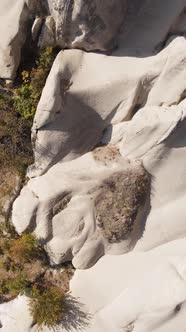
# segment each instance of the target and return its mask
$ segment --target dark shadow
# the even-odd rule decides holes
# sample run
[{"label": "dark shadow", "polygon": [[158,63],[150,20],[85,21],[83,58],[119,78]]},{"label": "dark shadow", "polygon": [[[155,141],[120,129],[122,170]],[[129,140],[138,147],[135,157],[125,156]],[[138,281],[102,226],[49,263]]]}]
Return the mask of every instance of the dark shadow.
[{"label": "dark shadow", "polygon": [[[185,136],[186,128],[186,119],[182,120],[182,118],[176,125],[172,132],[165,139],[162,143],[166,146],[165,147],[162,152],[159,156],[160,160],[161,158],[166,159],[169,152],[169,149],[175,148],[179,149],[184,148],[186,147],[186,134]],[[149,193],[145,209],[145,213],[142,219],[142,224],[141,231],[142,229],[141,236],[139,232],[139,235],[137,240],[136,238],[136,242],[142,237],[145,230],[145,227],[147,219],[151,209],[151,203],[150,205],[151,197],[155,194],[153,184],[155,180],[155,176],[150,175],[151,179],[151,181]],[[167,154],[166,152],[166,147],[167,148]]]},{"label": "dark shadow", "polygon": [[[175,35],[175,39],[179,35],[185,35],[182,33],[178,32],[176,36],[174,31],[171,31],[173,24],[182,16],[184,9],[184,5],[181,12],[174,16],[175,10],[175,3],[170,3],[170,0],[165,0],[163,3],[162,0],[140,0],[132,0],[134,1],[127,0],[127,12],[125,15],[124,22],[121,28],[120,34],[118,38],[118,47],[109,54],[116,57],[131,57],[144,58],[152,56],[157,54],[164,49],[169,38]],[[169,25],[168,25],[162,29],[158,28],[163,25],[166,20],[167,16],[167,8],[169,8],[169,15],[172,15],[172,20]]]},{"label": "dark shadow", "polygon": [[103,132],[103,137],[105,137],[106,143],[98,144],[98,146],[108,145],[107,144],[108,141],[109,143],[112,137],[113,131],[113,126],[111,123]]},{"label": "dark shadow", "polygon": [[53,119],[46,124],[37,129],[38,134],[39,136],[39,132],[50,132],[56,134],[56,140],[60,146],[59,150],[55,155],[51,150],[52,144],[49,139],[48,144],[45,139],[45,145],[37,144],[36,143],[35,150],[42,160],[44,158],[48,163],[44,171],[45,172],[51,167],[62,160],[71,153],[73,154],[73,159],[83,154],[92,150],[101,140],[104,131],[114,116],[121,102],[108,112],[110,114],[104,119],[92,108],[82,102],[81,97],[69,93],[65,98],[65,105],[64,100],[58,101],[58,107],[54,106],[56,112]]},{"label": "dark shadow", "polygon": [[51,14],[49,8],[49,6],[48,1],[44,0],[39,0],[37,6],[38,4],[37,13],[39,15],[44,16],[44,15],[46,16]]},{"label": "dark shadow", "polygon": [[77,331],[83,331],[83,329],[89,326],[89,322],[92,316],[84,311],[84,305],[78,301],[79,300],[75,298],[70,295],[67,295],[64,301],[63,306],[63,317],[61,323],[60,323],[52,329],[55,332],[61,331],[61,328],[65,329],[68,332],[74,331],[74,329]]},{"label": "dark shadow", "polygon": [[146,222],[151,210],[151,193],[153,181],[153,176],[149,174],[150,180],[149,187],[147,195],[146,200],[141,217],[139,230],[135,239],[136,244],[138,240],[140,240],[143,236],[145,230]]},{"label": "dark shadow", "polygon": [[149,173],[149,185],[148,192],[147,192],[145,204],[141,207],[138,213],[136,220],[134,224],[133,233],[132,231],[131,238],[132,240],[130,245],[131,249],[129,250],[132,250],[140,239],[142,238],[145,231],[146,223],[151,210],[151,192],[152,184],[153,180],[151,175]]},{"label": "dark shadow", "polygon": [[166,147],[171,148],[182,148],[186,147],[186,117],[184,120],[180,120],[177,124],[173,131],[171,132],[170,137],[169,135],[165,141],[165,143]]}]

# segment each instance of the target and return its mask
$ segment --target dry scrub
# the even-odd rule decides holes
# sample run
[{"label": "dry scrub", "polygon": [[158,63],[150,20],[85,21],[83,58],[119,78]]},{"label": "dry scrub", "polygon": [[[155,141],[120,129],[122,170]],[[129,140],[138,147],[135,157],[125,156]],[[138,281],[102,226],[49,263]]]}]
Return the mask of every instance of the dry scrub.
[{"label": "dry scrub", "polygon": [[149,189],[150,182],[148,173],[141,165],[140,167],[117,173],[114,174],[109,178],[105,180],[100,188],[100,192],[95,201],[97,219],[100,227],[105,238],[110,242],[117,242],[126,239],[133,230],[138,211],[144,205]]},{"label": "dry scrub", "polygon": [[28,296],[29,300],[30,311],[33,317],[34,323],[41,327],[43,326],[52,327],[56,325],[62,320],[63,310],[63,306],[65,299],[65,294],[69,289],[69,282],[73,274],[73,268],[69,265],[64,267],[64,269],[51,269],[48,263],[48,259],[45,252],[36,239],[32,234],[24,234],[19,237],[9,223],[9,228],[1,225],[0,236],[0,301],[1,303],[9,301],[15,298],[19,294]]}]

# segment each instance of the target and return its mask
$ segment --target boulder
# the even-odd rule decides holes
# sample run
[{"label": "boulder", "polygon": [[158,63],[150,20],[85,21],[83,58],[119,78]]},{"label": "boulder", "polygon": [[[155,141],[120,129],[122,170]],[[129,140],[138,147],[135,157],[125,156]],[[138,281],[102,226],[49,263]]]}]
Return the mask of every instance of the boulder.
[{"label": "boulder", "polygon": [[42,24],[41,32],[39,36],[38,45],[41,49],[43,49],[49,46],[54,46],[56,45],[55,34],[55,22],[52,16],[47,16],[43,25]]},{"label": "boulder", "polygon": [[[36,47],[57,46],[61,48],[77,48],[89,51],[111,51],[118,46],[120,50],[114,56],[121,56],[121,48],[124,55],[145,56],[152,55],[163,48],[168,37],[173,34],[184,33],[182,26],[184,26],[184,0],[172,1],[165,0],[163,6],[161,1],[147,0],[137,1],[117,0],[103,1],[95,0],[47,0],[38,1],[34,0],[2,0],[0,6],[1,17],[0,30],[2,37],[0,43],[0,77],[7,79],[14,79],[21,59],[21,51],[27,37],[31,35],[31,30]],[[35,18],[39,18],[36,23],[32,26]],[[43,26],[39,25],[43,22],[43,18],[45,21]]]},{"label": "boulder", "polygon": [[[0,316],[0,327],[2,331],[7,332],[11,331],[14,332],[18,331],[22,332],[26,332],[30,330],[32,326],[32,318],[29,311],[27,307],[28,303],[28,299],[24,296],[19,296],[14,300],[8,303],[5,303],[1,305]],[[20,318],[17,320],[18,316]]]},{"label": "boulder", "polygon": [[[136,242],[142,231],[142,227],[141,222],[143,215],[150,188],[150,180],[148,174],[139,162],[130,163],[122,158],[118,150],[113,145],[96,149],[91,153],[70,162],[62,164],[58,164],[53,167],[45,175],[30,180],[14,204],[13,215],[13,222],[18,232],[23,232],[32,229],[40,240],[44,243],[52,264],[59,264],[71,260],[76,268],[86,268],[92,266],[104,253],[115,252],[126,252],[132,248]],[[106,220],[104,213],[105,205],[110,219]],[[118,202],[112,210],[112,202]],[[87,174],[88,169],[92,169],[92,173]],[[114,187],[118,190],[113,191]],[[24,208],[20,209],[22,205]]]},{"label": "boulder", "polygon": [[98,1],[100,0],[59,0],[61,1],[53,0],[48,0],[49,10],[55,21],[56,25],[56,41],[57,45],[63,48],[80,48],[89,51],[96,50],[100,50],[102,51],[112,49],[116,44],[116,40],[120,27],[124,20],[126,8],[126,0],[110,0],[109,2],[106,0]]},{"label": "boulder", "polygon": [[[104,130],[110,125],[115,125],[132,118],[136,111],[145,105],[170,105],[179,103],[184,96],[186,72],[185,68],[186,56],[186,42],[184,37],[177,37],[155,56],[140,58],[120,56],[109,56],[93,53],[88,53],[78,50],[67,50],[59,52],[49,75],[38,106],[33,125],[32,134],[35,159],[35,165],[29,170],[29,176],[34,176],[45,173],[50,167],[58,162],[71,160],[93,149],[102,139],[105,134]],[[177,84],[173,81],[175,77]]]},{"label": "boulder", "polygon": [[21,57],[21,50],[25,42],[27,34],[27,29],[29,17],[29,10],[24,0],[13,1],[9,0],[2,0],[0,4],[0,13],[1,17],[0,24],[0,36],[1,34],[0,43],[0,78],[9,79],[14,79],[16,74],[17,69],[19,65]]}]

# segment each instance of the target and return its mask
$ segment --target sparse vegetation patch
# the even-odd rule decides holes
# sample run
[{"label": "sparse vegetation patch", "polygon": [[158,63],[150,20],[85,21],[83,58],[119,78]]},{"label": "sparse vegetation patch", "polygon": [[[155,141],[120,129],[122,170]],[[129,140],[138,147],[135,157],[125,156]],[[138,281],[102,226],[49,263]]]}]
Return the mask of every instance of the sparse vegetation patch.
[{"label": "sparse vegetation patch", "polygon": [[67,266],[62,272],[59,268],[54,272],[49,266],[47,257],[45,252],[33,234],[23,234],[22,236],[18,236],[10,223],[8,227],[1,224],[0,235],[0,303],[14,299],[19,294],[28,296],[30,311],[33,317],[34,323],[41,327],[46,326],[50,328],[58,324],[62,320],[63,310],[63,304],[65,300],[65,294],[69,289],[69,282],[73,272],[72,266]]},{"label": "sparse vegetation patch", "polygon": [[9,197],[15,188],[15,184],[18,177],[22,183],[25,178],[26,171],[28,166],[33,163],[33,154],[31,140],[31,128],[34,115],[44,86],[48,75],[58,50],[48,46],[46,49],[36,52],[35,61],[32,58],[32,67],[26,66],[27,70],[23,70],[12,87],[8,87],[2,82],[0,89],[0,216],[2,219],[3,213],[3,207]]},{"label": "sparse vegetation patch", "polygon": [[113,174],[112,176],[104,181],[100,189],[100,192],[95,201],[97,219],[101,230],[105,238],[110,242],[117,242],[126,239],[132,231],[134,227],[136,218],[139,208],[143,206],[145,202],[147,195],[149,191],[150,181],[149,175],[145,169],[142,166],[140,167]]}]

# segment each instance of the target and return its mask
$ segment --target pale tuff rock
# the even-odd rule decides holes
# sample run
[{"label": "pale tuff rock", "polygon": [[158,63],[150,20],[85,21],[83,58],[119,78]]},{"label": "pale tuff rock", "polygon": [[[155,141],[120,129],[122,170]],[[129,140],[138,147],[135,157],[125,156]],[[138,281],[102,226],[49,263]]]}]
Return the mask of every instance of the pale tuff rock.
[{"label": "pale tuff rock", "polygon": [[[82,330],[89,332],[115,331],[120,332],[121,328],[127,332],[129,327],[134,326],[134,331],[145,332],[156,330],[160,332],[175,331],[175,327],[179,327],[179,331],[184,332],[186,291],[185,284],[186,277],[185,246],[185,237],[186,233],[185,222],[185,167],[185,152],[186,107],[185,101],[176,106],[151,108],[147,107],[139,111],[128,124],[127,137],[121,145],[120,150],[124,157],[135,158],[142,157],[146,169],[151,175],[151,191],[150,204],[146,206],[147,218],[142,217],[141,221],[146,221],[142,236],[139,236],[132,253],[116,256],[106,255],[95,265],[90,269],[83,271],[77,271],[71,283],[72,294],[78,298],[80,302],[86,304],[85,313],[91,313],[90,325],[85,327],[82,322]],[[104,153],[101,159],[101,154],[95,159],[90,153],[73,161],[52,167],[46,174],[38,178],[30,180],[28,189],[34,191],[44,205],[47,197],[52,194],[57,196],[53,189],[60,191],[59,179],[64,177],[63,185],[67,194],[67,187],[71,184],[71,193],[81,189],[82,195],[74,196],[56,220],[53,220],[53,239],[49,241],[49,247],[59,253],[63,249],[67,259],[71,256],[70,251],[67,252],[67,244],[69,240],[68,248],[74,244],[75,262],[80,248],[84,244],[82,259],[83,264],[87,258],[88,252],[95,255],[95,248],[99,254],[103,249],[95,239],[88,243],[86,235],[91,239],[95,226],[88,229],[82,218],[84,210],[88,213],[86,220],[90,220],[91,203],[86,197],[84,193],[89,187],[89,194],[93,195],[91,179],[94,173],[99,188],[98,168],[104,172],[103,178],[107,177],[104,162]],[[107,164],[109,174],[120,167],[124,170],[127,165],[124,159],[117,160],[117,153],[114,153],[114,161]],[[84,237],[79,237],[80,242],[75,245],[74,240],[77,235],[84,233]],[[110,247],[109,254],[118,253],[115,247]],[[136,143],[140,138],[139,145],[144,147],[142,155]],[[80,219],[75,226],[73,214]],[[121,246],[119,252],[127,252],[123,242],[123,249]],[[68,170],[72,180],[69,182],[67,175]],[[20,208],[23,194],[16,203],[20,202]],[[157,137],[151,141],[152,133]],[[15,210],[20,211],[19,207],[15,205]],[[75,180],[80,172],[79,181]],[[149,140],[153,143],[149,149]],[[62,325],[61,331],[66,332]],[[55,173],[56,182],[54,185],[54,177]],[[30,200],[26,204],[32,204]],[[44,215],[40,215],[41,221]],[[62,172],[58,171],[61,166]]]},{"label": "pale tuff rock", "polygon": [[[57,264],[71,260],[76,268],[85,268],[92,265],[106,252],[118,252],[128,251],[134,244],[141,231],[141,220],[143,215],[145,203],[149,192],[149,183],[148,176],[144,170],[140,163],[135,162],[131,164],[121,158],[118,151],[116,155],[111,146],[112,153],[108,154],[109,147],[100,148],[101,159],[97,150],[71,162],[57,165],[53,167],[50,171],[41,177],[30,180],[14,204],[13,219],[14,224],[20,233],[30,228],[35,231],[36,235],[44,242],[53,264]],[[110,191],[110,198],[107,195],[109,191],[105,188],[111,182],[113,178],[114,184],[118,189],[117,193]],[[102,203],[107,205],[107,211],[110,215],[110,220],[105,221],[103,207],[100,203],[100,194]],[[113,213],[111,205],[109,205],[110,200],[117,200],[118,204]],[[113,223],[111,216],[114,212],[117,214],[118,221],[117,226]],[[92,170],[88,176],[87,169]],[[20,206],[24,206],[24,210],[20,210]]]},{"label": "pale tuff rock", "polygon": [[35,116],[32,133],[34,142],[35,164],[28,174],[32,176],[44,173],[50,167],[61,160],[65,161],[73,159],[89,151],[99,143],[104,135],[104,130],[110,125],[119,125],[122,121],[131,119],[134,113],[144,105],[168,105],[177,104],[184,97],[186,73],[186,42],[184,37],[177,37],[161,52],[155,56],[145,58],[123,57],[121,50],[121,55],[116,57],[114,52],[112,56],[88,53],[78,50],[67,50],[58,54],[48,78]]},{"label": "pale tuff rock", "polygon": [[[46,83],[35,117],[32,132],[35,163],[28,173],[30,178],[13,205],[12,220],[18,232],[33,231],[42,242],[49,255],[52,264],[71,261],[77,269],[71,283],[71,293],[83,306],[85,320],[73,320],[74,326],[62,324],[59,328],[60,332],[74,331],[91,332],[185,332],[186,298],[186,218],[186,104],[185,97],[186,65],[185,16],[184,9],[186,5],[184,0],[170,0],[160,1],[148,0],[140,1],[134,0],[127,9],[122,33],[119,37],[119,47],[110,56],[97,53],[88,53],[81,50],[66,50],[58,54]],[[32,322],[26,307],[25,298],[20,297],[14,301],[0,306],[0,321],[4,331],[37,332],[37,326],[32,326]],[[81,11],[77,15],[79,0],[71,7],[72,2],[50,1],[47,15],[52,16],[55,22],[55,39],[60,43],[60,27],[64,28],[62,22],[71,22],[66,28],[68,40],[71,48],[81,17]],[[69,5],[70,11],[66,21],[63,15],[67,9],[63,4]],[[79,33],[78,42],[83,44],[82,34],[84,28]],[[20,320],[17,314],[17,308],[23,313]],[[94,39],[90,38],[91,44],[95,46]],[[97,39],[99,43],[102,37],[101,33]],[[70,39],[69,31],[73,32]],[[44,332],[50,331],[45,327]]]},{"label": "pale tuff rock", "polygon": [[62,47],[82,48],[89,51],[92,50],[106,50],[111,49],[115,46],[118,33],[125,16],[126,6],[126,0],[110,0],[109,2],[106,0],[101,1],[99,0],[80,0],[76,1],[72,0],[62,0],[58,1],[54,0],[48,0],[49,8],[51,14],[54,18],[56,23],[56,44]]},{"label": "pale tuff rock", "polygon": [[[0,32],[1,36],[0,43],[0,78],[9,79],[14,79],[21,59],[21,51],[26,39],[30,32],[31,26],[35,16],[40,15],[32,28],[32,33],[33,39],[37,44],[37,37],[39,37],[38,46],[42,48],[48,46],[54,46],[78,48],[82,48],[88,50],[103,50],[112,49],[115,45],[117,36],[122,23],[123,23],[126,6],[126,1],[122,0],[102,1],[95,0],[91,1],[85,0],[78,1],[70,0],[51,1],[44,0],[40,1],[32,0],[1,0],[0,7]],[[41,19],[48,15],[42,28],[40,29]],[[115,18],[113,21],[113,14]]]},{"label": "pale tuff rock", "polygon": [[[164,179],[170,176],[171,169],[168,173],[169,158],[171,158],[171,165],[175,165],[174,156],[172,149],[171,137],[177,129],[183,133],[185,129],[185,103],[176,106],[164,107],[147,107],[140,110],[128,124],[124,141],[119,143],[120,152],[124,158],[122,158],[117,148],[112,145],[96,149],[92,152],[70,162],[58,163],[54,166],[44,175],[30,180],[14,204],[13,215],[13,221],[18,231],[22,232],[28,228],[35,229],[36,235],[44,240],[51,259],[55,264],[72,259],[75,267],[84,268],[91,265],[101,256],[105,253],[121,253],[132,249],[134,245],[148,247],[148,242],[144,241],[146,232],[140,242],[145,220],[144,211],[136,216],[137,208],[140,201],[144,207],[144,198],[146,202],[146,211],[154,206],[159,208],[157,199],[166,203],[172,192],[175,193],[175,189],[184,190],[184,182],[176,178],[174,185],[170,184],[168,192],[164,188]],[[159,210],[152,210],[149,216],[151,223],[146,222],[146,229],[153,229],[153,240],[151,240],[150,247],[157,241],[161,242],[167,240],[162,232],[162,239],[159,232],[162,228],[155,229],[154,219]],[[150,202],[147,201],[148,189],[148,177],[144,171],[136,169],[135,163],[136,159],[142,159],[146,168],[152,179],[152,196]],[[67,194],[70,198],[64,211],[56,208]],[[183,232],[184,210],[180,209],[180,228]],[[177,238],[173,227],[169,227],[169,237]],[[172,203],[173,211],[169,218],[174,218],[174,203]],[[137,218],[137,228],[133,227],[133,221]],[[183,151],[180,151],[181,155],[175,159],[179,161]],[[146,193],[143,199],[139,194]],[[24,205],[25,212],[19,208]],[[163,223],[159,216],[159,224]],[[184,143],[182,133],[180,138]],[[167,208],[162,205],[162,211]],[[116,188],[112,194],[112,187]],[[60,211],[56,215],[53,211]],[[182,162],[184,173],[185,166]],[[130,230],[134,231],[130,235]],[[129,163],[131,159],[135,160]]]},{"label": "pale tuff rock", "polygon": [[32,37],[33,41],[36,41],[38,39],[40,32],[43,22],[43,21],[42,17],[36,17],[35,21],[34,19],[34,24],[33,22],[31,33],[32,31]]},{"label": "pale tuff rock", "polygon": [[26,5],[24,0],[13,1],[9,0],[2,0],[0,4],[0,36],[1,34],[0,43],[0,77],[6,79],[14,79],[16,74],[17,69],[19,65],[21,57],[21,50],[26,38],[26,32],[27,22],[29,18],[29,11]]},{"label": "pale tuff rock", "polygon": [[[1,38],[0,43],[0,78],[11,79],[15,78],[16,72],[21,60],[21,51],[27,35],[29,35],[34,18],[39,16],[41,19],[34,22],[33,40],[41,47],[50,46],[58,46],[62,48],[79,48],[88,51],[98,50],[103,51],[113,50],[118,45],[126,56],[145,56],[153,54],[162,49],[168,36],[182,34],[184,33],[184,12],[185,0],[165,0],[162,5],[162,1],[146,0],[138,1],[134,0],[130,2],[126,0],[112,0],[108,2],[107,0],[47,0],[38,1],[34,0],[1,0],[0,9],[1,20],[0,27]],[[41,30],[40,23],[42,18],[47,19]],[[115,53],[120,57],[120,51]],[[3,27],[7,27],[6,31]],[[169,10],[167,13],[167,6]]]},{"label": "pale tuff rock", "polygon": [[55,22],[52,16],[47,16],[49,17],[46,17],[45,21],[42,27],[40,36],[39,37],[38,45],[40,48],[44,48],[48,46],[54,46],[56,45],[55,36]]},{"label": "pale tuff rock", "polygon": [[19,296],[19,297],[12,301],[8,303],[4,303],[1,308],[0,311],[0,325],[3,332],[10,332],[10,331],[14,332],[18,331],[23,332],[29,331],[32,325],[32,320],[31,316],[27,307],[28,302],[26,297],[24,296]]}]

